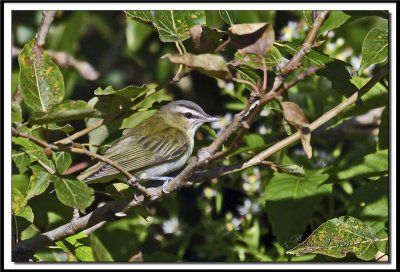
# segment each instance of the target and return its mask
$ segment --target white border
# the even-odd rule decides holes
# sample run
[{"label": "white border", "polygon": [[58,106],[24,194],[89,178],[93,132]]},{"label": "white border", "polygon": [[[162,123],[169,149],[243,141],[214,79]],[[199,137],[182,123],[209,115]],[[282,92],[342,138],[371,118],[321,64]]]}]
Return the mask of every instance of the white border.
[{"label": "white border", "polygon": [[[395,152],[396,148],[396,79],[395,75],[396,63],[396,3],[390,3],[4,3],[4,52],[9,52],[4,56],[11,55],[11,28],[12,24],[11,15],[12,10],[130,10],[168,10],[172,9],[177,10],[258,10],[319,10],[323,9],[334,10],[389,10],[391,14],[390,31],[391,35],[390,45],[391,67],[391,153],[390,159],[391,175],[391,185],[390,210],[391,214],[390,235],[391,264],[372,263],[360,264],[339,263],[319,264],[308,263],[296,264],[285,263],[279,264],[251,264],[247,263],[213,264],[189,264],[185,263],[179,264],[144,264],[140,263],[124,264],[118,263],[104,264],[41,264],[14,264],[11,260],[11,219],[9,212],[11,208],[11,193],[4,193],[5,206],[4,211],[4,234],[3,238],[4,244],[3,252],[4,256],[4,269],[66,269],[70,268],[79,269],[108,269],[112,268],[139,269],[158,269],[163,268],[178,269],[203,268],[228,269],[243,269],[247,268],[260,269],[270,268],[281,269],[296,268],[363,269],[391,269],[396,268],[396,233],[395,229],[396,215],[396,201],[394,193],[396,189],[396,156]],[[5,57],[4,62],[4,144],[4,177],[11,177],[11,134],[10,130],[11,124],[11,63],[11,57]],[[11,192],[11,180],[4,179],[4,186],[5,192]]]}]

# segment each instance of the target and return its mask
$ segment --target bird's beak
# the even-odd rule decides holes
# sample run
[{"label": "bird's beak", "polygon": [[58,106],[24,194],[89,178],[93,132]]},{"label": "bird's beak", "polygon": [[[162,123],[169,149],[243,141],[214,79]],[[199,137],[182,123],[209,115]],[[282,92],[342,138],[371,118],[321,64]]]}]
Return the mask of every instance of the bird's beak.
[{"label": "bird's beak", "polygon": [[220,121],[220,118],[213,116],[209,115],[210,116],[206,116],[208,117],[203,121],[208,122],[213,122]]}]

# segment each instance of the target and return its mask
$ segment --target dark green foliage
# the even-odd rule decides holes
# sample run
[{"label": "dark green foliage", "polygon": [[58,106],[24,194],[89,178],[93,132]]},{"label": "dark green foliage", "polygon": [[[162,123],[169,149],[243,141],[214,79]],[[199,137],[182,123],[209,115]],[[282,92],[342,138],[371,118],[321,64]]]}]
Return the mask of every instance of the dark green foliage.
[{"label": "dark green foliage", "polygon": [[[62,11],[56,16],[43,48],[36,45],[34,37],[37,27],[29,18],[41,15],[34,11],[18,11],[13,16],[14,45],[23,49],[13,67],[12,124],[20,132],[51,143],[70,136],[83,129],[101,125],[73,142],[100,154],[129,128],[134,127],[154,114],[160,106],[172,100],[187,99],[199,103],[208,113],[222,117],[220,122],[202,128],[196,133],[194,155],[202,148],[209,145],[231,121],[234,115],[245,107],[250,95],[258,98],[253,86],[262,87],[264,63],[267,70],[267,92],[271,89],[286,63],[298,52],[317,13],[312,11],[156,11]],[[229,262],[348,261],[347,253],[353,252],[353,261],[372,260],[378,251],[388,254],[389,223],[389,112],[389,84],[387,76],[360,97],[359,101],[346,109],[321,128],[311,133],[312,158],[308,160],[300,142],[280,149],[263,164],[199,183],[164,196],[127,212],[127,217],[114,218],[90,234],[81,232],[56,242],[49,248],[36,251],[34,257],[40,261],[124,262],[131,261],[158,262]],[[373,77],[376,71],[388,63],[388,35],[387,14],[381,12],[333,11],[319,30],[315,45],[303,58],[300,65],[285,78],[286,84],[311,67],[324,66],[317,74],[305,78],[282,94],[284,101],[296,103],[311,123],[355,93]],[[89,213],[105,202],[133,197],[134,190],[123,182],[88,185],[76,179],[79,173],[68,170],[90,158],[64,150],[53,152],[24,137],[14,136],[12,140],[12,195],[13,237],[24,240],[71,222],[73,209],[78,209],[81,215]],[[297,131],[298,123],[284,121],[284,110],[276,99],[265,104],[261,113],[229,155],[206,168],[211,169],[246,161]],[[101,74],[97,80],[89,81],[73,68],[66,68],[50,58],[49,51],[66,51],[75,58],[92,64]],[[354,118],[365,117],[375,108],[382,108],[382,114],[366,124]],[[188,66],[194,70],[181,79],[173,78],[179,72],[186,72]],[[222,149],[229,148],[235,135],[225,142]],[[30,37],[24,37],[22,29],[27,29]],[[334,236],[335,243],[325,244]],[[146,186],[160,185],[149,182]]]}]

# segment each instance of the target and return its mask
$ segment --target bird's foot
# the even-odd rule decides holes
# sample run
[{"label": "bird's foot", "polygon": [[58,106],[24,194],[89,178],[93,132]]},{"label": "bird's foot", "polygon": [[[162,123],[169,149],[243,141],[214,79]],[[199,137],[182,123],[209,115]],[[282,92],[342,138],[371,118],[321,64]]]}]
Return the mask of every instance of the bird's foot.
[{"label": "bird's foot", "polygon": [[168,183],[174,178],[172,177],[160,176],[162,177],[150,177],[147,179],[151,180],[155,180],[164,181],[163,186],[162,184],[162,189],[163,193],[167,194],[171,193],[167,190]]}]

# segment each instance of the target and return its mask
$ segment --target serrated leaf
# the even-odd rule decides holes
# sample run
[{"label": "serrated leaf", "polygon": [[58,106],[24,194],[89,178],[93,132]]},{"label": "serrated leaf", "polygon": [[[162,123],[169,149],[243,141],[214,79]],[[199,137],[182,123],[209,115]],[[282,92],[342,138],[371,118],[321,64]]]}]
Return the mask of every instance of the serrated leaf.
[{"label": "serrated leaf", "polygon": [[286,174],[275,173],[273,177],[267,184],[265,190],[266,210],[270,221],[272,225],[272,231],[279,241],[288,248],[294,236],[298,236],[303,234],[307,226],[310,222],[314,211],[320,202],[323,196],[332,191],[332,184],[323,185],[324,181],[328,179],[329,175],[324,174],[322,170],[307,170],[305,172],[305,177],[298,177]]},{"label": "serrated leaf", "polygon": [[41,167],[33,165],[32,167],[31,165],[32,172],[26,194],[26,199],[28,200],[35,196],[42,194],[47,188],[50,182],[50,178],[51,174],[46,171]]},{"label": "serrated leaf", "polygon": [[218,10],[219,14],[224,22],[230,25],[233,25],[235,22],[235,16],[233,12],[232,11],[224,10]]},{"label": "serrated leaf", "polygon": [[263,59],[266,65],[269,70],[273,69],[281,62],[282,56],[279,51],[275,46],[272,46],[268,51],[264,57],[260,59],[260,56],[259,56],[255,54],[248,54],[244,55],[239,52],[236,52],[235,55],[234,60],[228,63],[234,66],[245,65],[255,69],[259,69],[261,70],[263,69],[263,65],[261,59]]},{"label": "serrated leaf", "polygon": [[58,104],[63,100],[64,94],[64,82],[63,77],[57,65],[52,60],[48,53],[42,48],[35,43],[35,39],[31,39],[24,47],[18,58],[20,69],[20,73],[19,84],[21,89],[21,93],[25,103],[35,111],[42,112],[47,112],[54,106]]},{"label": "serrated leaf", "polygon": [[344,170],[337,173],[337,177],[340,179],[349,179],[354,178],[358,176],[375,176],[384,174],[388,172],[388,149],[384,149],[372,154],[370,154],[364,157],[362,162],[358,164],[350,166]]},{"label": "serrated leaf", "polygon": [[275,33],[273,28],[271,24],[265,23],[254,23],[250,24],[235,24],[230,27],[228,32],[232,45],[242,54],[252,53],[260,55],[264,55],[270,47],[274,44],[275,40]]},{"label": "serrated leaf", "polygon": [[127,11],[125,12],[128,18],[150,23],[155,27],[159,34],[160,40],[163,42],[174,42],[183,41],[190,38],[189,30],[192,26],[206,24],[206,17],[204,11],[186,11],[178,10],[174,11],[170,10],[168,11],[158,10],[156,11]]},{"label": "serrated leaf", "polygon": [[362,47],[362,58],[361,65],[359,71],[359,75],[368,67],[373,64],[381,63],[386,61],[388,57],[388,29],[382,28],[372,28],[367,34],[364,40]]},{"label": "serrated leaf", "polygon": [[135,127],[136,126],[145,120],[149,118],[157,112],[157,110],[148,110],[146,111],[142,111],[134,113],[124,119],[120,128],[122,129],[131,128]]},{"label": "serrated leaf", "polygon": [[70,207],[77,208],[83,212],[93,201],[94,199],[93,193],[93,189],[86,184],[76,179],[70,179],[53,176],[52,179],[55,187],[57,198],[65,205]]},{"label": "serrated leaf", "polygon": [[54,152],[53,155],[53,160],[54,162],[58,173],[61,174],[66,170],[68,169],[72,161],[71,156],[71,154],[67,152]]},{"label": "serrated leaf", "polygon": [[231,79],[232,76],[229,70],[223,57],[218,55],[212,54],[203,54],[195,55],[190,53],[186,53],[181,55],[173,54],[168,54],[164,56],[174,63],[183,64],[193,68],[202,73],[209,76],[214,77],[220,78],[226,80]]},{"label": "serrated leaf", "polygon": [[378,140],[378,146],[377,144],[378,150],[381,150],[388,149],[389,145],[389,114],[388,107],[386,107],[381,116],[381,122],[379,127]]},{"label": "serrated leaf", "polygon": [[354,252],[358,258],[365,260],[370,260],[374,257],[378,250],[377,243],[378,239],[374,231],[359,220],[350,216],[343,216],[341,217],[332,219],[319,226],[306,240],[287,252],[287,254],[296,254],[298,257],[308,253],[314,253],[326,255],[338,258],[345,257],[348,252]]},{"label": "serrated leaf", "polygon": [[41,124],[57,122],[68,121],[86,118],[86,117],[97,116],[101,115],[101,113],[97,111],[92,109],[85,101],[81,100],[66,100],[52,109],[48,113],[42,114],[37,114],[32,117],[31,122],[35,124]]}]

